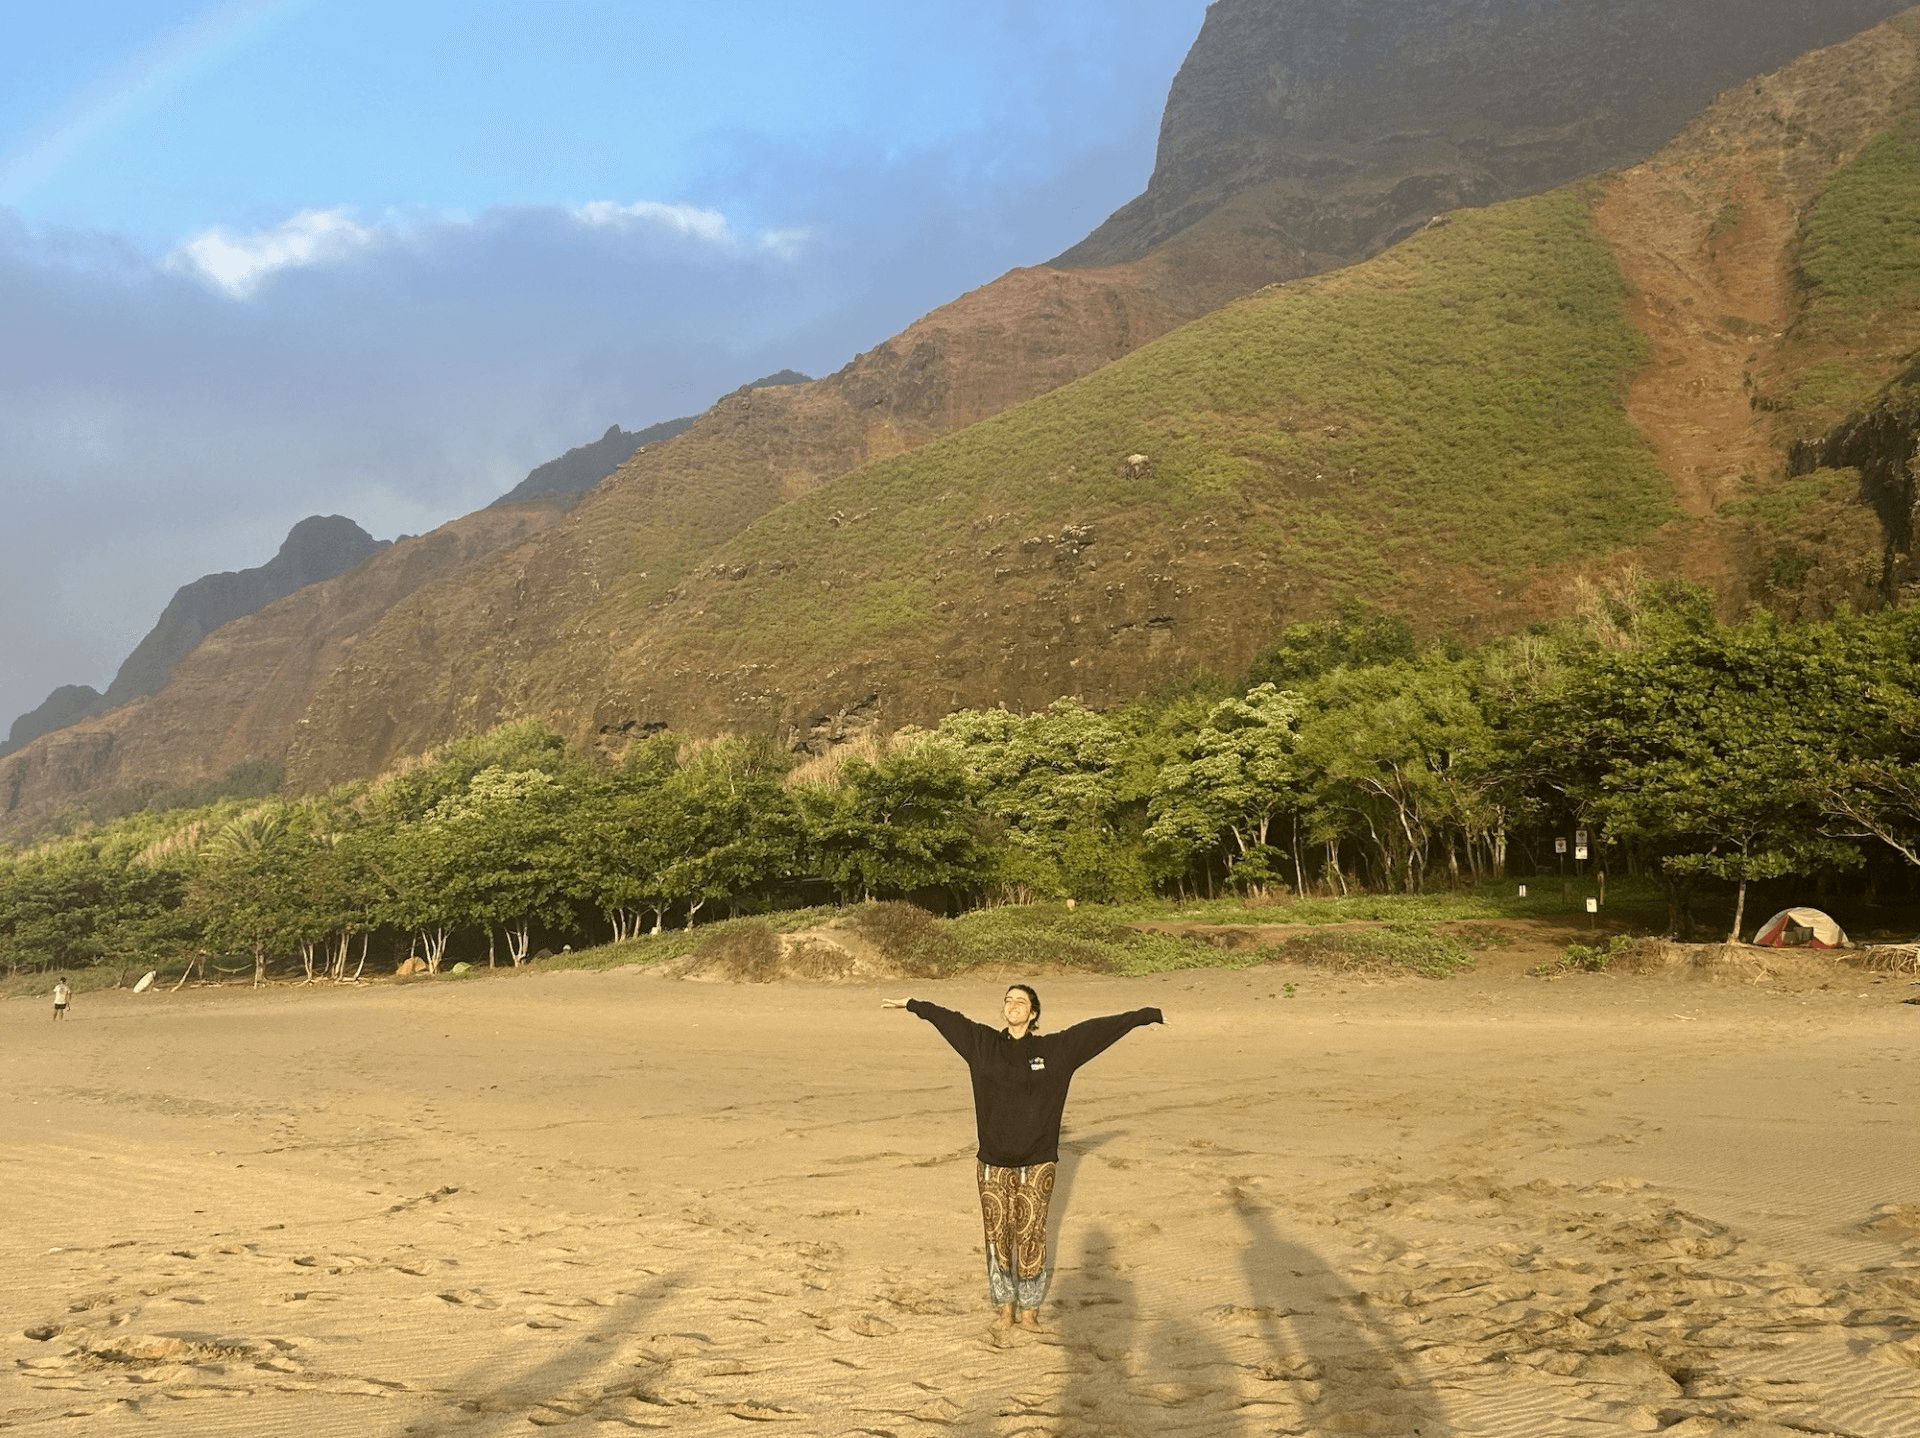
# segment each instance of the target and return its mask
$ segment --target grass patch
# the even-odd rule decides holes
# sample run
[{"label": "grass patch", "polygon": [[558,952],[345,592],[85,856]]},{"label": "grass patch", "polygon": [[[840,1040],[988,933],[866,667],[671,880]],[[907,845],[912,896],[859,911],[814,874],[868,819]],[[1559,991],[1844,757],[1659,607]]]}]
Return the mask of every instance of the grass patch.
[{"label": "grass patch", "polygon": [[1775,483],[1757,495],[1724,506],[1722,513],[1742,523],[1749,550],[1745,563],[1752,586],[1770,610],[1789,623],[1824,620],[1846,608],[1862,613],[1875,607],[1885,561],[1886,539],[1876,511],[1861,502],[1859,471],[1823,469]]},{"label": "grass patch", "polygon": [[1138,906],[1084,906],[1069,910],[1063,903],[981,909],[947,923],[954,946],[951,973],[986,966],[1031,970],[1059,968],[1133,976],[1197,967],[1246,967],[1260,961],[1250,953],[1229,955],[1202,942],[1146,932],[1130,927],[1126,912]]},{"label": "grass patch", "polygon": [[1885,303],[1920,287],[1920,142],[1898,134],[1883,134],[1870,141],[1852,162],[1833,174],[1809,218],[1800,269],[1806,281],[1834,301]]},{"label": "grass patch", "polygon": [[1341,972],[1380,973],[1404,972],[1444,980],[1475,961],[1473,953],[1460,939],[1435,932],[1429,925],[1399,920],[1382,929],[1332,931],[1324,933],[1299,935],[1257,951],[1258,961],[1306,965]]},{"label": "grass patch", "polygon": [[779,934],[763,919],[753,919],[717,927],[706,933],[692,951],[691,959],[712,976],[745,982],[766,983],[780,977],[781,944]]},{"label": "grass patch", "polygon": [[[1496,880],[1413,895],[1362,893],[1341,897],[1312,896],[1249,904],[1237,897],[1183,901],[1156,899],[1079,906],[1078,913],[1103,915],[1117,922],[1186,921],[1214,924],[1328,924],[1361,921],[1443,922],[1481,920],[1557,918],[1584,912],[1585,898],[1598,895],[1597,883],[1590,877],[1568,879],[1568,897],[1563,901],[1558,876],[1531,876]],[[1608,883],[1607,909],[1661,909],[1665,902],[1657,886],[1645,880],[1623,876]],[[1067,912],[1063,903],[1029,905],[1020,912]],[[1521,883],[1529,886],[1530,894],[1522,898],[1517,891]]]},{"label": "grass patch", "polygon": [[[1130,977],[1198,968],[1243,969],[1274,961],[1367,971],[1452,972],[1472,959],[1471,949],[1505,941],[1497,930],[1463,929],[1459,939],[1432,933],[1433,923],[1567,917],[1580,913],[1595,887],[1590,880],[1572,881],[1566,903],[1553,879],[1526,879],[1535,895],[1520,899],[1512,879],[1425,895],[1367,895],[1249,905],[1236,898],[1194,901],[1146,900],[1105,905],[1049,903],[975,910],[948,921],[905,902],[813,907],[666,931],[538,959],[520,969],[475,967],[462,980],[574,969],[594,971],[683,960],[710,961],[726,976],[750,982],[808,974],[805,947],[790,952],[776,975],[780,939],[840,919],[906,976],[958,976],[983,967],[1033,971],[1061,969]],[[1298,936],[1281,944],[1229,951],[1199,939],[1143,931],[1132,926],[1152,920],[1215,925],[1389,923],[1387,930]],[[131,985],[151,965],[103,964],[66,971],[77,995]],[[1609,912],[1644,911],[1650,919],[1665,914],[1657,889],[1644,881],[1624,880],[1610,885]],[[0,998],[52,1000],[53,971],[0,977]],[[155,988],[166,990],[180,977],[180,963],[162,964]],[[283,985],[299,977],[284,959],[269,972],[269,982]],[[251,966],[213,975],[233,984],[250,978]],[[385,962],[364,975],[371,981],[392,977]]]},{"label": "grass patch", "polygon": [[887,901],[857,906],[848,917],[848,927],[904,973],[929,977],[944,974],[960,966],[960,951],[948,926],[919,906],[906,902]]},{"label": "grass patch", "polygon": [[[153,964],[122,964],[102,963],[90,966],[40,972],[22,972],[0,977],[0,999],[37,999],[45,1002],[50,1014],[54,982],[63,973],[77,998],[86,994],[131,987]],[[157,988],[177,981],[182,970],[181,964],[173,963],[170,973],[163,968],[155,982]],[[245,974],[251,975],[250,965]]]},{"label": "grass patch", "polygon": [[1920,344],[1920,173],[1920,146],[1910,117],[1895,130],[1872,139],[1852,162],[1833,173],[1809,217],[1796,271],[1804,302],[1789,345],[1800,358],[1791,386],[1789,425],[1796,438],[1823,433],[1866,406]]},{"label": "grass patch", "polygon": [[1536,976],[1552,976],[1560,974],[1580,972],[1597,973],[1606,971],[1608,967],[1634,950],[1641,942],[1638,938],[1628,935],[1614,935],[1605,946],[1570,943],[1559,960],[1537,966],[1529,971]]},{"label": "grass patch", "polygon": [[1481,950],[1506,947],[1514,943],[1514,935],[1492,924],[1469,923],[1462,926],[1456,935],[1466,947],[1472,950]]}]

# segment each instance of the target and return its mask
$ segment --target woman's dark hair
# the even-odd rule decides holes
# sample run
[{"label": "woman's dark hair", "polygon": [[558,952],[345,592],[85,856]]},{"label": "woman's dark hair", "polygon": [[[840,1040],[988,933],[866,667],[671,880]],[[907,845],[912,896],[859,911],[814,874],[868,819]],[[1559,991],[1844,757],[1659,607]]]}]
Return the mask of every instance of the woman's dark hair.
[{"label": "woman's dark hair", "polygon": [[1037,993],[1031,986],[1023,983],[1016,983],[1008,985],[1008,992],[1018,990],[1022,992],[1028,997],[1032,1013],[1032,1018],[1029,1028],[1029,1032],[1037,1032],[1041,1013],[1041,1002]]}]

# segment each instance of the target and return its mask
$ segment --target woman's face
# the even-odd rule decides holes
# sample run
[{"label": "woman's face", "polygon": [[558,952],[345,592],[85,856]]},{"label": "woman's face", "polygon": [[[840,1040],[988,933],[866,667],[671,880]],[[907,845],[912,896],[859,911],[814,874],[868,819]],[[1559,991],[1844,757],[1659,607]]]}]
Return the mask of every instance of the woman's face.
[{"label": "woman's face", "polygon": [[1007,1025],[1010,1030],[1018,1033],[1030,1024],[1033,1018],[1032,1005],[1026,993],[1018,988],[1011,988],[1007,991],[1003,1004],[1003,1014]]}]

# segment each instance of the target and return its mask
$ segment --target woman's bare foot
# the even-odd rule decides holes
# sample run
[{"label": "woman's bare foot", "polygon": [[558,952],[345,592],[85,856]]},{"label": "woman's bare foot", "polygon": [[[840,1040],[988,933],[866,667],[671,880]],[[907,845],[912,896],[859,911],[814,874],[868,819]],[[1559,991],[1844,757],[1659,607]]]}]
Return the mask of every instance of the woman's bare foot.
[{"label": "woman's bare foot", "polygon": [[994,1326],[997,1329],[1007,1329],[1014,1325],[1016,1317],[1015,1305],[1010,1304],[1000,1307]]},{"label": "woman's bare foot", "polygon": [[1036,1311],[1026,1310],[1019,1313],[1017,1321],[1019,1327],[1035,1333],[1041,1331],[1041,1326],[1038,1320]]}]

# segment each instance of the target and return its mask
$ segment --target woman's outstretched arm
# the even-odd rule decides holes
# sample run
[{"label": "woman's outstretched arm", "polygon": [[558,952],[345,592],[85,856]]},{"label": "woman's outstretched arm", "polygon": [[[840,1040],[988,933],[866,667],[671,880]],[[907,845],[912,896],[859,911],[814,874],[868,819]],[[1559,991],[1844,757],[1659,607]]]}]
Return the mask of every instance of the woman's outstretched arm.
[{"label": "woman's outstretched arm", "polygon": [[1076,1069],[1098,1055],[1134,1028],[1151,1024],[1165,1023],[1159,1008],[1144,1008],[1130,1012],[1086,1020],[1061,1031],[1058,1037],[1062,1046],[1062,1054],[1070,1069]]},{"label": "woman's outstretched arm", "polygon": [[982,1038],[991,1038],[993,1031],[957,1012],[925,1001],[914,999],[884,999],[884,1008],[903,1008],[932,1024],[962,1058],[971,1064]]}]

